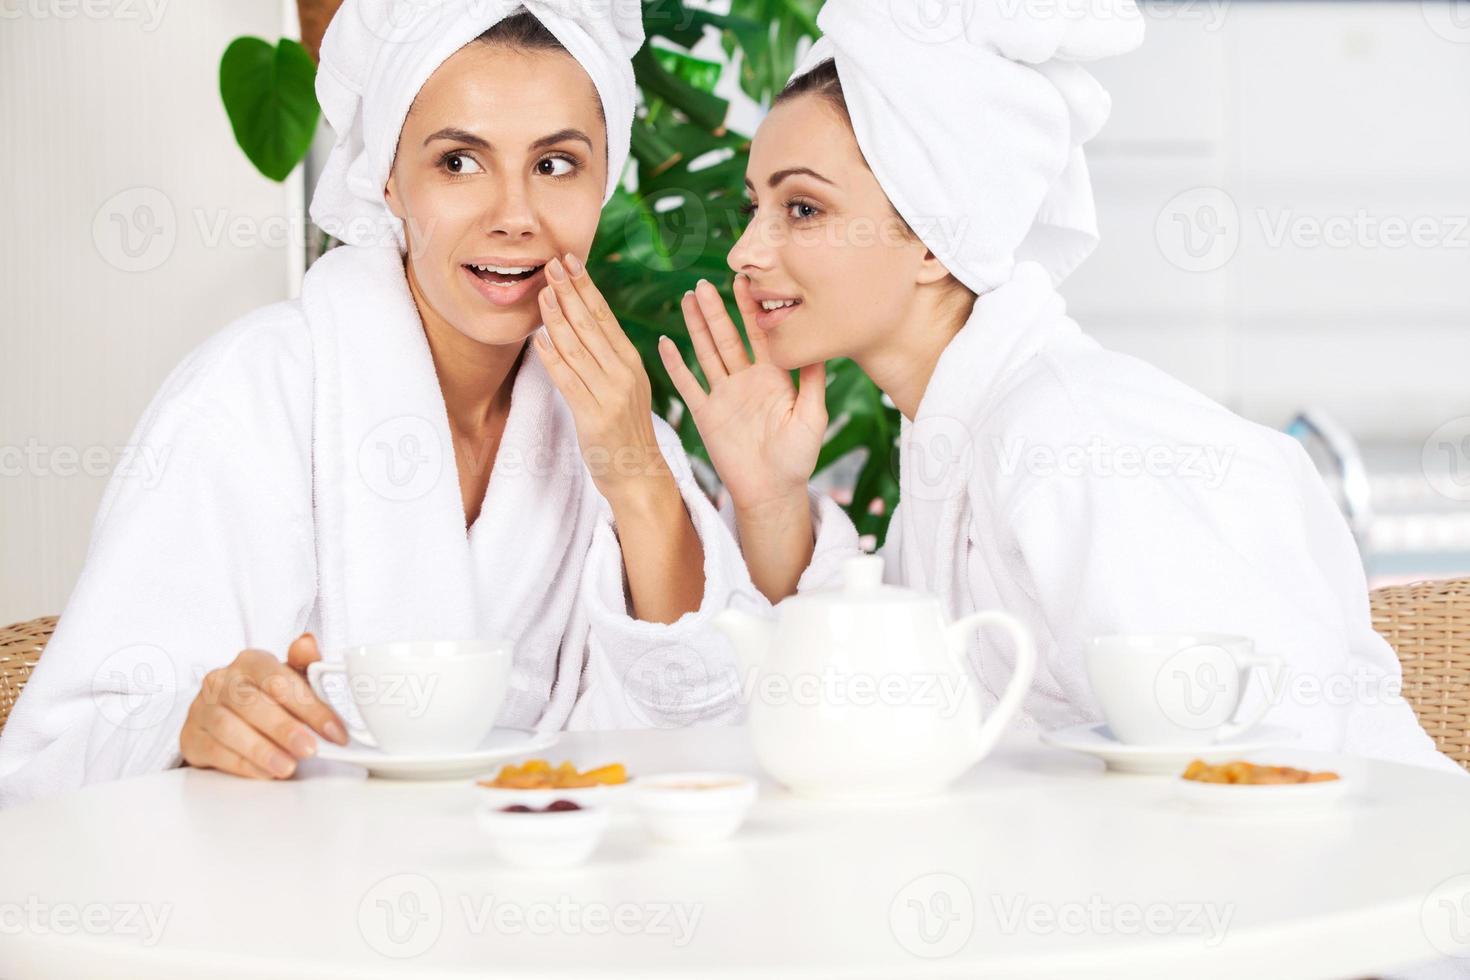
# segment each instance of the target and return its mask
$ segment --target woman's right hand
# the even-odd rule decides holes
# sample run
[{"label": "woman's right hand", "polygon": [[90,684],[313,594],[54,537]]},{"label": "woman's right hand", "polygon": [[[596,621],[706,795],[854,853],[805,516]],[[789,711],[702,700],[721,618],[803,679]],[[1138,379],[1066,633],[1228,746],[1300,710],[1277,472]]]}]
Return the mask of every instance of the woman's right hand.
[{"label": "woman's right hand", "polygon": [[242,650],[228,666],[206,673],[201,689],[191,705],[179,739],[184,761],[191,766],[218,769],[235,775],[261,779],[287,778],[294,773],[297,761],[316,754],[316,732],[338,744],[347,744],[346,730],[335,712],[315,695],[305,678],[306,666],[321,659],[314,636],[306,632],[290,645],[286,664],[264,650]]},{"label": "woman's right hand", "polygon": [[682,299],[681,307],[694,349],[711,389],[706,394],[670,339],[660,338],[659,350],[667,372],[692,415],[713,464],[738,513],[752,513],[797,501],[806,508],[806,487],[818,460],[828,420],[825,402],[825,365],[821,363],[801,368],[799,392],[787,371],[771,363],[764,336],[753,326],[757,308],[746,276],[737,274],[734,285],[736,301],[750,339],[754,361],[749,356],[716,288],[704,279]]},{"label": "woman's right hand", "polygon": [[733,503],[741,551],[754,584],[773,604],[794,593],[802,573],[811,561],[815,541],[807,485],[820,454],[828,419],[825,401],[825,364],[801,367],[799,391],[787,371],[771,363],[764,336],[753,326],[757,310],[747,277],[737,274],[734,286],[737,304],[750,336],[754,362],[749,356],[717,290],[705,280],[683,298],[682,310],[697,356],[711,387],[707,394],[685,364],[672,341],[661,337],[659,348],[665,367],[689,410],[717,472]]}]

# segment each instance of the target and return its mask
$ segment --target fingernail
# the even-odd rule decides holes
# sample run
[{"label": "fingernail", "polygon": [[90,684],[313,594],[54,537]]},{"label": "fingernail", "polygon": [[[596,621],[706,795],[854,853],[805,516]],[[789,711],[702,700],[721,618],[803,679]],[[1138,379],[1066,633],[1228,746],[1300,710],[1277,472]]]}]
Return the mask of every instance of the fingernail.
[{"label": "fingernail", "polygon": [[268,761],[268,767],[275,775],[283,777],[291,775],[295,767],[295,761],[289,756],[277,750],[273,750]]},{"label": "fingernail", "polygon": [[344,730],[340,724],[334,720],[330,720],[324,725],[325,732],[330,739],[339,744],[347,744],[347,736]]},{"label": "fingernail", "polygon": [[299,758],[305,758],[316,754],[316,739],[307,732],[299,730],[293,732],[288,739],[289,747],[294,755]]},{"label": "fingernail", "polygon": [[548,287],[541,291],[541,297],[550,309],[556,309],[558,305],[556,296],[553,290]]},{"label": "fingernail", "polygon": [[575,255],[571,253],[567,253],[566,260],[566,266],[572,275],[580,275],[583,271],[583,266],[579,258]]},{"label": "fingernail", "polygon": [[565,272],[561,263],[558,259],[553,258],[547,265],[548,276],[554,281],[561,282],[565,280]]}]

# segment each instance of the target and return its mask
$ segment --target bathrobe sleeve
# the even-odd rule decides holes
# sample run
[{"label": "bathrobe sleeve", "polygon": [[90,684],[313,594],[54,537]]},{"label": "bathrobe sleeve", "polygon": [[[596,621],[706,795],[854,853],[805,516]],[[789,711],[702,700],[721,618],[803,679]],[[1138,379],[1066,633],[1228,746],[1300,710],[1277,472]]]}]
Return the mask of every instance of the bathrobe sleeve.
[{"label": "bathrobe sleeve", "polygon": [[287,303],[248,315],[195,350],[170,374],[131,436],[128,455],[112,475],[95,518],[85,563],[58,626],[0,736],[0,807],[97,782],[180,765],[178,740],[185,716],[206,672],[229,663],[242,648],[259,647],[280,655],[304,624],[313,600],[315,571],[310,514],[310,357],[302,322]]},{"label": "bathrobe sleeve", "polygon": [[568,725],[575,728],[666,727],[737,722],[742,715],[738,673],[731,643],[710,624],[715,614],[728,607],[758,611],[765,603],[751,582],[736,543],[696,479],[675,431],[655,416],[656,433],[703,548],[705,589],[700,606],[670,624],[649,623],[632,617],[621,552],[610,508],[601,500],[580,597],[589,625],[589,668],[585,685]]},{"label": "bathrobe sleeve", "polygon": [[[1198,416],[1190,420],[1195,437],[1137,427],[1050,433],[1052,447],[1109,447],[1065,472],[1058,466],[1021,482],[994,533],[1011,536],[1007,573],[1033,591],[1062,663],[1045,665],[1070,703],[1095,706],[1083,663],[1083,645],[1088,636],[1120,632],[1222,632],[1252,637],[1258,653],[1283,657],[1287,670],[1272,678],[1257,670],[1242,709],[1247,712],[1265,698],[1271,705],[1263,721],[1300,730],[1302,747],[1367,755],[1464,772],[1437,750],[1399,694],[1400,666],[1390,647],[1371,629],[1365,576],[1349,531],[1301,447],[1288,437],[1221,412],[1208,423]],[[1046,413],[1029,413],[1029,437],[1035,444],[1049,437],[1035,422]],[[1154,475],[1145,464],[1154,446]]]}]

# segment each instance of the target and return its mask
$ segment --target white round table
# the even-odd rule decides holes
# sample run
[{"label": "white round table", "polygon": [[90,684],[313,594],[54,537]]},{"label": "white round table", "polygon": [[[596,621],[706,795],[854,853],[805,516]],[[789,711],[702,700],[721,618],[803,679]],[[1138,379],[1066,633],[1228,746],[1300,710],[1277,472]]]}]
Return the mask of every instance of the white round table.
[{"label": "white round table", "polygon": [[[569,976],[670,977],[1171,976],[1362,976],[1440,957],[1457,876],[1470,874],[1470,780],[1410,767],[1299,752],[1273,754],[1341,771],[1360,783],[1355,797],[1334,811],[1312,817],[1243,818],[1197,811],[1175,799],[1165,779],[1108,774],[1092,759],[1045,747],[1016,733],[941,799],[874,806],[803,801],[764,781],[760,801],[735,839],[702,848],[649,842],[632,812],[620,813],[590,863],[568,871],[536,872],[502,868],[489,852],[471,814],[478,797],[469,779],[424,784],[366,779],[359,768],[313,760],[290,781],[264,784],[188,768],[102,785],[0,813],[0,977],[135,976],[158,978]],[[624,760],[632,773],[713,768],[757,772],[743,728],[567,734],[546,756],[586,766]],[[1470,940],[1470,900],[1448,934]]]}]

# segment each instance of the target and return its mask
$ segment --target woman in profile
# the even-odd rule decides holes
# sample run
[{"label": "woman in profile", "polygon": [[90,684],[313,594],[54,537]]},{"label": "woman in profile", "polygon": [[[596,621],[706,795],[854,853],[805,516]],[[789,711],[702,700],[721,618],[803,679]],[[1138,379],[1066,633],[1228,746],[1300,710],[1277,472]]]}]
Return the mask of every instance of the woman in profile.
[{"label": "woman in profile", "polygon": [[[1111,104],[1085,62],[1130,50],[1142,39],[1142,18],[1131,0],[1004,9],[979,3],[949,5],[935,22],[919,1],[828,0],[817,19],[823,33],[759,127],[746,170],[752,220],[728,256],[754,362],[711,285],[685,296],[683,311],[710,390],[703,390],[668,339],[662,356],[731,495],[732,515],[754,582],[771,601],[833,582],[838,560],[858,550],[856,532],[837,506],[807,489],[828,421],[823,399],[824,361],[854,359],[901,412],[900,499],[884,547],[888,579],[935,594],[951,619],[979,609],[1002,608],[1028,623],[1041,655],[1021,724],[1045,730],[1101,720],[1082,661],[1087,638],[1105,633],[1241,633],[1288,668],[1249,695],[1270,698],[1269,721],[1298,729],[1303,747],[1382,757],[1463,771],[1437,749],[1399,693],[1399,661],[1371,625],[1362,566],[1349,531],[1300,445],[1282,433],[1248,422],[1138,359],[1104,350],[1069,318],[1056,288],[1097,242],[1095,211],[1082,146],[1103,125]],[[970,658],[992,703],[1012,675],[1011,651],[972,643]]]},{"label": "woman in profile", "polygon": [[[337,140],[310,209],[316,224],[343,241],[308,270],[301,298],[256,310],[207,340],[169,375],[132,438],[168,455],[163,480],[151,489],[115,476],[97,514],[87,561],[53,638],[8,721],[0,745],[0,804],[184,763],[255,778],[287,778],[323,737],[346,743],[339,718],[312,695],[300,672],[309,662],[362,642],[502,637],[514,643],[514,666],[497,724],[537,729],[687,723],[724,718],[738,710],[733,686],[697,678],[729,677],[728,648],[705,622],[740,589],[754,595],[735,544],[695,482],[674,432],[652,413],[647,373],[582,265],[627,157],[636,93],[629,59],[644,40],[638,6],[595,5],[579,15],[556,5],[346,0],[324,36],[316,90]],[[676,704],[659,687],[672,660],[685,680]]]}]

